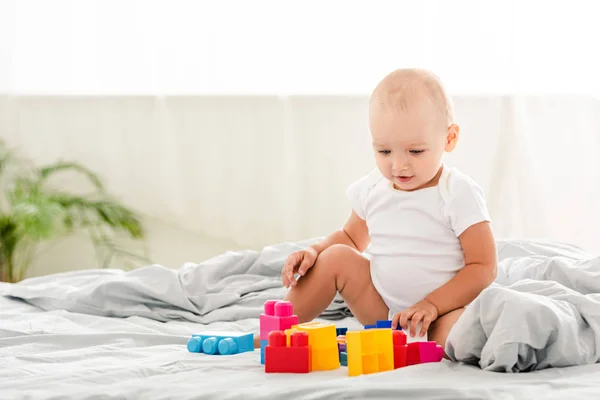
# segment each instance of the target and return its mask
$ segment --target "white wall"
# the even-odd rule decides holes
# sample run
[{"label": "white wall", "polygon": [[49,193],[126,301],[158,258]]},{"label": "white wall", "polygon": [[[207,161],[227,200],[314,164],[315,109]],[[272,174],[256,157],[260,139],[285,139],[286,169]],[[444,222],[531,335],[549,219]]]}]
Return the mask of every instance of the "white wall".
[{"label": "white wall", "polygon": [[[261,96],[119,97],[0,96],[0,135],[39,163],[69,158],[84,163],[104,176],[109,190],[145,216],[150,252],[155,261],[175,268],[186,261],[199,261],[228,249],[255,248],[282,241],[293,241],[324,235],[341,225],[350,212],[344,193],[346,186],[373,167],[366,116],[367,97],[337,96]],[[455,98],[457,121],[463,127],[459,147],[446,161],[474,177],[485,189],[497,236],[561,239],[600,254],[600,207],[600,158],[600,101],[592,97],[555,97],[459,96]],[[36,263],[36,274],[90,265],[91,255],[78,244],[64,244]],[[77,182],[66,179],[59,184],[77,188]]]}]

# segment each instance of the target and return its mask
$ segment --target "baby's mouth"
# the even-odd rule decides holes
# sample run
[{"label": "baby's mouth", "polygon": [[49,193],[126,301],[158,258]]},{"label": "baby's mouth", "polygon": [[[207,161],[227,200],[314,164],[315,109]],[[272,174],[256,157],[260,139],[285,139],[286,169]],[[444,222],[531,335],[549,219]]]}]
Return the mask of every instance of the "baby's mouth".
[{"label": "baby's mouth", "polygon": [[395,178],[399,181],[403,183],[409,182],[414,176],[396,176]]}]

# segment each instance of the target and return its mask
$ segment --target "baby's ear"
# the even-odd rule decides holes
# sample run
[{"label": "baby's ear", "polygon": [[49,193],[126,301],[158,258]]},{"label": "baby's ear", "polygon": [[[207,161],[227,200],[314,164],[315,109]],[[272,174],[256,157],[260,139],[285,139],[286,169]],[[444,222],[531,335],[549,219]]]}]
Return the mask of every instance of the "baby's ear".
[{"label": "baby's ear", "polygon": [[460,130],[459,126],[455,124],[451,124],[448,128],[448,130],[446,140],[445,150],[446,152],[450,152],[454,150],[457,144],[457,143],[459,136]]}]

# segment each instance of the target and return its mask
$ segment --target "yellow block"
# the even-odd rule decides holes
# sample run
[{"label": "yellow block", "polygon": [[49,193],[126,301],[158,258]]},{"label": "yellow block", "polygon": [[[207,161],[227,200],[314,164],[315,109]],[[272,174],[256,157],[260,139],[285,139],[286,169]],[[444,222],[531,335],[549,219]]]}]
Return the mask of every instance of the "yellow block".
[{"label": "yellow block", "polygon": [[309,345],[314,349],[328,349],[333,347],[337,347],[337,338],[335,325],[330,323],[311,322],[309,323],[305,323],[292,326],[292,329],[295,329],[307,332],[309,336]]},{"label": "yellow block", "polygon": [[348,372],[348,376],[357,376],[363,374],[362,357],[362,353],[361,338],[360,331],[347,331],[346,334],[346,344],[347,356]]},{"label": "yellow block", "polygon": [[379,372],[393,370],[394,368],[393,340],[392,330],[390,329],[370,329],[375,331],[375,340],[377,349],[376,349],[378,356],[378,366]]},{"label": "yellow block", "polygon": [[336,369],[340,367],[338,348],[337,349],[337,345],[335,348],[325,349],[311,349],[311,361],[313,371],[323,371]]},{"label": "yellow block", "polygon": [[337,342],[336,329],[334,324],[315,322],[309,322],[292,326],[291,330],[304,331],[308,333],[309,339],[309,345],[311,348],[311,362],[313,371],[338,369],[340,366]]},{"label": "yellow block", "polygon": [[284,332],[286,335],[286,342],[288,347],[291,346],[291,335],[296,332],[298,332],[298,330],[292,327],[292,328],[285,330]]},{"label": "yellow block", "polygon": [[348,358],[348,375],[353,376],[393,370],[394,366],[393,353],[393,341],[391,329],[369,329],[361,331],[352,331],[346,333],[346,346]]}]

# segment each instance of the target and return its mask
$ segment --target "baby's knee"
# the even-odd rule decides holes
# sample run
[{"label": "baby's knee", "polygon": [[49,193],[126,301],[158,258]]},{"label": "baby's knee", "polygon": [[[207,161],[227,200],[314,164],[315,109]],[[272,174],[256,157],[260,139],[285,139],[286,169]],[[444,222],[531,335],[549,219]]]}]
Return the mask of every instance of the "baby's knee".
[{"label": "baby's knee", "polygon": [[337,274],[348,269],[347,266],[355,262],[358,257],[362,257],[360,253],[355,249],[347,245],[341,244],[334,244],[326,249],[321,253],[319,255],[317,259],[317,263],[321,264],[331,272]]},{"label": "baby's knee", "polygon": [[320,253],[317,260],[327,261],[331,262],[350,257],[357,251],[350,246],[343,244],[334,244],[329,247]]}]

